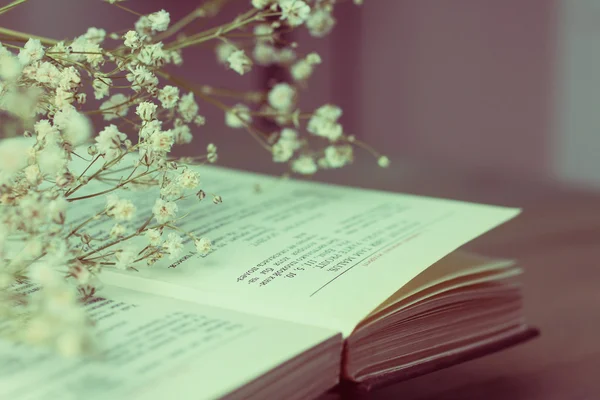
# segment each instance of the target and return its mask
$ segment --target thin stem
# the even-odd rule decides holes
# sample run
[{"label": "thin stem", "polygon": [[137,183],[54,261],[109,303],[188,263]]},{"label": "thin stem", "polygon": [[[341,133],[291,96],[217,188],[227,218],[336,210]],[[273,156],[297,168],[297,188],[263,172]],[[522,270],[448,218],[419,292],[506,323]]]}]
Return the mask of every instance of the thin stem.
[{"label": "thin stem", "polygon": [[150,174],[158,170],[154,170],[152,171],[146,171],[133,178],[124,181],[118,184],[114,187],[106,190],[95,193],[74,198],[68,198],[67,201],[70,202],[87,199],[99,196],[115,191],[129,183],[130,183],[142,177]]},{"label": "thin stem", "polygon": [[260,102],[264,98],[264,94],[262,92],[252,91],[238,91],[230,89],[216,88],[210,87],[205,85],[199,88],[202,92],[208,95],[213,95],[222,97],[235,98],[243,99],[247,101]]},{"label": "thin stem", "polygon": [[104,258],[115,254],[116,252],[114,251],[112,251],[101,255],[90,258],[87,258],[86,261],[92,261]]},{"label": "thin stem", "polygon": [[0,7],[0,15],[1,15],[9,11],[15,7],[21,4],[26,2],[28,0],[16,0],[3,7]]},{"label": "thin stem", "polygon": [[[216,106],[225,112],[231,111],[231,108],[219,101],[207,95],[200,90],[196,89],[180,78],[173,77],[173,76],[163,71],[156,71],[156,74],[159,75],[181,87],[192,92],[205,101]],[[260,132],[255,128],[241,119],[245,126],[247,130],[251,135],[263,148],[269,152],[271,152],[271,148],[260,136]]]},{"label": "thin stem", "polygon": [[[24,47],[6,43],[2,43],[4,47],[12,48],[16,50],[20,50]],[[1,40],[5,40],[7,39],[3,39]]]},{"label": "thin stem", "polygon": [[134,261],[134,263],[138,262],[149,257],[154,254],[158,253],[159,251],[160,250],[156,249],[155,250],[147,254],[145,254]]},{"label": "thin stem", "polygon": [[[72,51],[67,54],[86,54],[101,55],[105,55],[105,53],[101,52],[96,52],[78,51]],[[53,52],[48,52],[45,54],[62,54],[64,55],[68,53],[64,51],[55,51]]]},{"label": "thin stem", "polygon": [[143,16],[143,14],[137,12],[130,9],[129,8],[118,3],[114,3],[115,6],[123,10],[133,14],[139,17]]},{"label": "thin stem", "polygon": [[82,177],[89,169],[101,156],[99,155],[97,155],[89,164],[79,176],[78,179],[82,178]]},{"label": "thin stem", "polygon": [[[89,177],[88,182],[92,180],[111,167],[116,164],[130,152],[123,152],[122,154],[113,160],[108,162],[105,162],[103,166],[97,171]],[[69,189],[65,195],[66,198],[71,195],[81,188],[86,185],[82,183],[73,189]],[[130,151],[134,151],[137,147],[137,144],[130,149]]]},{"label": "thin stem", "polygon": [[117,169],[104,172],[101,175],[103,176],[112,174],[125,171],[130,169],[132,167],[130,166],[125,166],[127,167],[122,167]]},{"label": "thin stem", "polygon": [[148,249],[150,248],[150,245],[146,245],[146,247],[145,247],[140,251],[138,252],[138,256],[140,255]]},{"label": "thin stem", "polygon": [[98,248],[79,257],[78,258],[80,261],[85,260],[90,256],[115,245],[130,239],[137,236],[147,230],[152,229],[160,228],[164,224],[158,224],[149,228],[145,228],[141,231],[137,231],[134,233],[124,237],[116,241],[108,243]]},{"label": "thin stem", "polygon": [[104,210],[100,212],[99,212],[96,214],[87,219],[75,228],[67,235],[67,239],[75,234],[80,229],[93,220],[102,215],[107,211]]},{"label": "thin stem", "polygon": [[[133,175],[137,170],[139,167],[140,166],[135,166],[131,171],[129,175],[125,179],[125,181],[128,181]],[[147,168],[145,172],[148,172],[149,168]]]},{"label": "thin stem", "polygon": [[0,34],[4,34],[15,38],[27,40],[31,38],[40,40],[41,43],[52,46],[58,43],[58,41],[54,39],[25,33],[6,28],[0,26]]},{"label": "thin stem", "polygon": [[200,44],[207,41],[218,38],[218,37],[235,30],[247,24],[263,18],[263,14],[257,12],[257,10],[251,10],[239,16],[234,22],[193,35],[185,39],[181,42],[173,45],[167,45],[166,50],[175,50]]},{"label": "thin stem", "polygon": [[102,114],[108,111],[110,111],[131,103],[133,104],[135,100],[139,97],[139,94],[135,93],[137,94],[135,95],[126,101],[115,105],[110,107],[105,108],[96,110],[93,110],[82,112],[87,115],[98,114]]},{"label": "thin stem", "polygon": [[201,12],[203,8],[199,7],[190,13],[185,16],[170,27],[164,32],[158,35],[153,38],[157,41],[161,41],[171,36],[185,27],[195,20],[205,15]]},{"label": "thin stem", "polygon": [[378,152],[378,151],[368,144],[357,139],[349,140],[347,139],[348,142],[362,148],[367,151],[375,157],[378,157],[382,155]]},{"label": "thin stem", "polygon": [[138,232],[143,232],[145,228],[149,225],[152,220],[154,216],[152,215],[151,214],[148,218],[140,228],[138,228]]},{"label": "thin stem", "polygon": [[[46,54],[45,56],[57,62],[60,60],[61,61],[66,63],[70,63],[78,66],[86,71],[91,75],[93,75],[93,71],[88,68],[85,64],[72,60],[59,57],[53,56]],[[64,68],[64,64],[60,63],[58,64],[62,65]]]},{"label": "thin stem", "polygon": [[191,240],[196,241],[197,239],[197,238],[187,231],[184,230],[178,227],[173,225],[168,224],[164,226],[166,227],[179,232],[189,237]]},{"label": "thin stem", "polygon": [[71,151],[70,154],[71,154],[82,160],[87,161],[85,162],[89,162],[91,161],[83,157],[74,151]]}]

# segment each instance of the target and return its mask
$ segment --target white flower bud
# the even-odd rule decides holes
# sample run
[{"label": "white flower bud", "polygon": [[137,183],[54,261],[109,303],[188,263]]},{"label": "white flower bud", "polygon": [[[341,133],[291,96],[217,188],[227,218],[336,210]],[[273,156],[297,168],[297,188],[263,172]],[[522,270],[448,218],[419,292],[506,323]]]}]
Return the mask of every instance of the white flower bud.
[{"label": "white flower bud", "polygon": [[281,9],[281,19],[286,21],[292,26],[298,26],[302,24],[306,21],[309,16],[311,11],[310,6],[301,0],[279,0],[279,5]]},{"label": "white flower bud", "polygon": [[55,181],[57,186],[61,188],[64,188],[70,185],[75,181],[75,177],[69,172],[64,172],[66,173],[60,174],[57,176]]},{"label": "white flower bud", "polygon": [[212,244],[210,240],[207,238],[203,237],[195,241],[195,246],[198,253],[203,256],[207,255],[211,250]]},{"label": "white flower bud", "polygon": [[92,241],[92,237],[87,233],[83,233],[80,238],[80,239],[82,243],[87,245]]},{"label": "white flower bud", "polygon": [[279,111],[285,111],[290,110],[294,103],[295,98],[296,94],[296,90],[290,85],[286,83],[279,83],[273,87],[270,91],[268,95],[268,99],[270,106]]},{"label": "white flower bud", "polygon": [[232,52],[227,59],[227,61],[229,64],[230,68],[237,72],[238,74],[243,75],[251,70],[252,62],[250,58],[245,55],[244,50],[237,50]]},{"label": "white flower bud", "polygon": [[160,11],[156,12],[149,15],[148,18],[151,24],[151,28],[155,31],[166,31],[170,22],[170,17],[169,13],[164,10]]},{"label": "white flower bud", "polygon": [[29,166],[24,169],[26,179],[31,185],[35,186],[39,185],[42,181],[42,176],[40,172],[40,170],[37,164],[34,164]]},{"label": "white flower bud", "polygon": [[386,156],[380,156],[378,159],[378,165],[383,168],[387,168],[389,166],[390,162],[389,158]]},{"label": "white flower bud", "polygon": [[64,224],[68,203],[64,197],[59,197],[56,199],[51,201],[48,205],[48,214],[54,223],[61,225]]},{"label": "white flower bud", "polygon": [[111,238],[113,238],[115,239],[123,236],[124,235],[126,230],[125,227],[117,223],[112,228],[109,234]]},{"label": "white flower bud", "polygon": [[148,229],[146,232],[146,237],[148,241],[151,246],[160,246],[162,242],[160,230],[156,229]]},{"label": "white flower bud", "polygon": [[136,110],[136,114],[144,121],[150,121],[154,119],[156,114],[157,106],[158,105],[148,102],[142,102],[137,106]]}]

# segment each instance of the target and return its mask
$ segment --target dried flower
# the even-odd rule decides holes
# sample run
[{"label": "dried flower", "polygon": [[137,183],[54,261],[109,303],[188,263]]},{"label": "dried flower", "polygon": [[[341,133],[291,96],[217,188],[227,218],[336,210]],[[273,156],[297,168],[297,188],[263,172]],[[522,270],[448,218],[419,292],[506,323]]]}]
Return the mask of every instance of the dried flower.
[{"label": "dried flower", "polygon": [[331,141],[336,141],[342,136],[343,130],[342,126],[337,122],[343,111],[337,106],[327,104],[317,109],[309,121],[307,128],[308,132],[318,136],[321,136],[327,138]]},{"label": "dried flower", "polygon": [[133,264],[137,256],[137,252],[132,246],[128,246],[120,249],[115,252],[115,257],[116,261],[115,266],[117,269],[124,270],[130,268]]},{"label": "dried flower", "polygon": [[142,44],[142,43],[141,39],[139,35],[136,31],[130,30],[124,35],[123,36],[124,41],[124,45],[130,48],[135,49],[139,48]]},{"label": "dried flower", "polygon": [[116,195],[112,194],[107,196],[106,213],[108,216],[112,217],[117,221],[127,221],[132,219],[135,213],[136,209],[135,205],[129,200],[125,199],[119,199]]},{"label": "dried flower", "polygon": [[151,246],[160,246],[162,242],[161,233],[158,229],[148,229],[146,232],[146,237],[148,241]]},{"label": "dried flower", "polygon": [[61,196],[53,200],[48,203],[48,211],[47,209],[49,219],[55,223],[60,225],[64,224],[66,216],[68,203],[65,198]]},{"label": "dried flower", "polygon": [[263,9],[273,3],[273,0],[251,0],[251,3],[253,7],[259,9]]},{"label": "dried flower", "polygon": [[110,88],[112,81],[109,77],[96,77],[94,80],[92,85],[94,90],[94,97],[98,100],[108,96]]},{"label": "dried flower", "polygon": [[178,184],[182,187],[188,189],[192,189],[196,188],[199,184],[199,173],[190,169],[185,169],[182,173],[177,179]]},{"label": "dried flower", "polygon": [[183,249],[183,240],[180,236],[173,232],[170,232],[166,240],[163,242],[162,247],[168,253],[171,260],[176,259],[181,253]]},{"label": "dried flower", "polygon": [[267,24],[259,24],[254,27],[254,35],[257,41],[260,42],[269,42],[273,41],[273,37],[272,36],[274,31],[272,27],[273,26],[271,26]]},{"label": "dried flower", "polygon": [[24,169],[25,175],[25,177],[30,184],[35,186],[40,184],[42,181],[42,177],[39,166],[36,164],[32,164],[34,165],[30,165]]},{"label": "dried flower", "polygon": [[169,109],[174,108],[177,103],[179,99],[179,88],[169,85],[167,85],[159,91],[158,98],[164,108]]},{"label": "dried flower", "polygon": [[225,122],[227,126],[234,128],[243,128],[247,124],[252,122],[252,118],[250,114],[250,109],[246,105],[242,104],[237,104],[225,113]]},{"label": "dried flower", "polygon": [[[309,114],[298,107],[301,95],[321,58],[316,52],[299,58],[299,44],[285,42],[277,30],[291,30],[304,24],[312,36],[321,37],[330,32],[335,23],[333,15],[334,0],[251,0],[247,5],[249,12],[206,30],[184,20],[171,25],[171,15],[165,9],[140,16],[132,26],[112,32],[93,26],[77,37],[58,41],[6,31],[0,49],[0,112],[3,116],[3,134],[17,137],[0,139],[0,261],[7,267],[0,270],[0,313],[15,307],[19,299],[18,317],[8,321],[19,339],[51,346],[64,355],[73,356],[86,351],[92,345],[89,317],[80,299],[97,295],[99,276],[104,268],[135,269],[139,263],[154,265],[167,255],[172,260],[185,253],[184,241],[192,240],[199,256],[206,256],[213,248],[210,240],[186,231],[177,214],[190,204],[181,201],[194,195],[202,201],[207,193],[199,189],[200,175],[190,164],[218,162],[217,146],[209,142],[206,151],[179,158],[171,154],[172,147],[200,140],[197,145],[185,147],[181,154],[203,148],[205,117],[199,114],[201,107],[217,107],[224,112],[225,125],[248,132],[273,159],[299,174],[314,174],[318,169],[337,168],[352,162],[354,147],[365,147],[372,154],[378,153],[344,133],[339,121],[342,111],[338,106],[326,105]],[[255,63],[263,65],[277,64],[287,70],[297,84],[273,82],[270,90],[245,90],[241,88],[215,86],[216,82],[186,81],[172,66],[180,65],[189,49],[192,63],[202,58],[190,52],[214,47],[217,61],[241,75],[246,75]],[[28,297],[16,293],[17,281],[24,275],[43,287]],[[191,16],[211,17],[226,2],[215,2],[210,8],[200,7]],[[258,120],[264,120],[279,127],[264,133]],[[390,163],[386,156],[379,156],[378,164],[384,168]],[[223,203],[221,195],[212,194],[213,204]],[[151,214],[140,208],[150,198]],[[127,190],[144,191],[131,197],[125,194]],[[123,0],[105,0],[112,5]],[[204,202],[196,207],[211,207]],[[308,141],[307,132],[315,137]]]},{"label": "dried flower", "polygon": [[152,210],[154,216],[158,223],[162,224],[167,222],[175,218],[178,208],[177,203],[169,201],[165,201],[159,198],[156,201],[154,206]]},{"label": "dried flower", "polygon": [[307,156],[303,155],[298,158],[292,162],[292,170],[297,173],[304,175],[310,175],[315,173],[318,169],[317,165],[312,157]]},{"label": "dried flower", "polygon": [[191,142],[193,138],[191,131],[188,125],[181,125],[175,127],[171,130],[173,139],[175,144],[186,144]]},{"label": "dried flower", "polygon": [[211,250],[212,244],[210,240],[207,238],[203,237],[195,241],[195,246],[198,253],[203,256],[207,255]]},{"label": "dried flower", "polygon": [[118,117],[122,117],[126,116],[129,108],[128,101],[129,100],[126,96],[120,93],[114,95],[108,100],[101,104],[99,108],[104,111],[103,116],[106,121],[112,120]]},{"label": "dried flower", "polygon": [[243,75],[251,70],[252,62],[250,58],[248,58],[243,50],[235,50],[228,56],[227,61],[229,63],[229,67],[238,73],[238,74]]},{"label": "dried flower", "polygon": [[335,146],[331,145],[325,149],[325,162],[328,168],[339,168],[353,161],[353,151],[350,145]]},{"label": "dried flower", "polygon": [[217,60],[222,64],[227,64],[229,58],[237,49],[234,45],[228,42],[221,42],[216,46],[215,50],[217,55]]},{"label": "dried flower", "polygon": [[150,150],[155,153],[168,153],[171,149],[174,143],[174,139],[172,131],[159,131],[152,135],[149,140],[150,146]]},{"label": "dried flower", "polygon": [[279,0],[279,5],[281,9],[281,19],[286,21],[292,26],[297,26],[303,24],[307,19],[310,14],[311,8],[304,1],[300,0]]},{"label": "dried flower", "polygon": [[116,126],[111,124],[101,131],[96,138],[96,147],[100,154],[101,154],[109,161],[114,159],[121,154],[121,149],[123,142],[126,138],[126,135],[118,130]]},{"label": "dried flower", "polygon": [[315,37],[323,37],[329,34],[333,28],[336,22],[332,15],[330,11],[324,8],[319,8],[314,10],[314,11],[307,20],[306,25],[309,30],[310,34]]},{"label": "dried flower", "polygon": [[321,57],[316,53],[310,53],[305,59],[301,60],[296,63],[291,67],[290,72],[295,81],[302,81],[307,79],[313,74],[314,66],[321,63]]},{"label": "dried flower", "polygon": [[290,85],[286,83],[279,83],[273,87],[270,91],[268,96],[269,104],[275,109],[281,111],[286,111],[292,108],[294,100],[296,93],[295,89]]},{"label": "dried flower", "polygon": [[272,146],[273,160],[275,162],[285,162],[289,161],[292,157],[294,153],[301,145],[298,139],[298,135],[296,131],[292,129],[288,128],[284,128],[281,133],[278,141]]},{"label": "dried flower", "polygon": [[[158,84],[158,79],[151,70],[147,67],[143,65],[136,65],[135,67],[131,68],[129,73],[125,76],[127,80],[132,83],[132,89],[137,92],[139,92],[143,89],[149,92],[153,92]],[[152,63],[151,59],[148,63]]]},{"label": "dried flower", "polygon": [[11,177],[15,173],[21,170],[27,166],[28,154],[32,145],[28,141],[19,139],[5,139],[0,142],[0,177],[7,179]]},{"label": "dried flower", "polygon": [[78,146],[87,142],[90,138],[92,134],[92,125],[88,118],[84,115],[76,111],[75,107],[69,105],[56,112],[53,122],[55,126],[62,131],[62,136],[64,140],[73,146]]},{"label": "dried flower", "polygon": [[194,98],[194,94],[191,92],[181,97],[178,107],[178,111],[184,121],[189,123],[197,116],[198,112],[198,106]]},{"label": "dried flower", "polygon": [[156,114],[157,107],[158,106],[154,104],[149,102],[142,102],[137,106],[136,110],[136,114],[140,117],[142,121],[150,121],[154,119]]},{"label": "dried flower", "polygon": [[260,65],[266,66],[275,63],[279,58],[279,53],[275,47],[266,43],[260,42],[255,45],[252,55],[255,61]]},{"label": "dried flower", "polygon": [[380,156],[377,161],[378,161],[378,165],[383,168],[385,168],[389,167],[390,161],[388,157],[384,156]]},{"label": "dried flower", "polygon": [[45,53],[42,45],[39,39],[35,39],[31,38],[26,43],[19,53],[18,58],[22,65],[27,65],[38,60],[42,59]]},{"label": "dried flower", "polygon": [[116,223],[111,229],[109,235],[111,238],[115,239],[124,236],[126,229],[123,225]]},{"label": "dried flower", "polygon": [[[0,52],[0,77],[7,81],[12,81],[19,77],[23,69],[23,66],[17,57],[7,52]],[[9,104],[5,104],[4,108],[12,108]],[[4,99],[5,101],[8,99]],[[10,101],[6,102],[10,103]]]},{"label": "dried flower", "polygon": [[170,17],[169,13],[163,10],[157,12],[153,13],[148,16],[149,22],[150,20],[151,28],[155,31],[166,31],[170,22]]}]

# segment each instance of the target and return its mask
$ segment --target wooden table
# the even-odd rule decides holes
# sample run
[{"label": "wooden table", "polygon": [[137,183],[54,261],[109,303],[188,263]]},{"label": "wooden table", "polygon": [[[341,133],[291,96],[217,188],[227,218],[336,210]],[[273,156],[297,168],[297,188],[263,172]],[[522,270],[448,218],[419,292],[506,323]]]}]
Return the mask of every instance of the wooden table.
[{"label": "wooden table", "polygon": [[326,395],[322,399],[356,398],[383,399],[600,399],[600,194],[573,189],[565,189],[551,183],[535,182],[522,178],[504,178],[488,172],[426,166],[409,163],[385,171],[361,162],[361,167],[324,174],[318,179],[344,184],[503,205],[521,207],[525,211],[516,219],[464,247],[486,255],[516,258],[525,268],[524,282],[525,286],[526,316],[531,324],[541,329],[541,336],[525,344],[431,374],[374,391],[367,396],[337,391]]}]

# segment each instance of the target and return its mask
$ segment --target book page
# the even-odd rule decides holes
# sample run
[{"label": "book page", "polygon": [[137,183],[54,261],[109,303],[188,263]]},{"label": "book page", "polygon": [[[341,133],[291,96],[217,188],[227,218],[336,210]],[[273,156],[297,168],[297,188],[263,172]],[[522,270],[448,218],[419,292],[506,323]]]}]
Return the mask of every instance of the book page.
[{"label": "book page", "polygon": [[94,299],[87,307],[96,323],[99,337],[98,354],[91,358],[75,359],[64,358],[44,350],[0,340],[0,398],[15,400],[54,399],[66,400],[120,398],[155,399],[154,392],[171,393],[174,398],[194,398],[203,399],[220,397],[259,377],[275,367],[334,336],[335,332],[252,316],[213,307],[187,303],[111,287],[106,292],[107,297]]},{"label": "book page", "polygon": [[[430,265],[465,243],[515,216],[519,210],[470,203],[288,180],[284,180],[213,167],[200,168],[204,188],[222,196],[224,203],[217,205],[206,202],[189,206],[190,213],[178,225],[198,236],[210,235],[216,249],[204,258],[196,255],[190,244],[189,253],[177,260],[134,271],[103,272],[103,280],[108,283],[192,301],[198,301],[287,320],[337,329],[347,336],[359,322],[387,298]],[[140,211],[139,222],[147,218],[156,196],[134,194]],[[261,190],[257,193],[255,186],[260,184]]]},{"label": "book page", "polygon": [[450,254],[437,262],[417,276],[378,306],[374,312],[380,311],[408,297],[445,282],[449,282],[461,277],[468,281],[486,281],[495,280],[517,275],[522,272],[515,264],[513,260],[492,259],[469,253],[458,251]]}]

